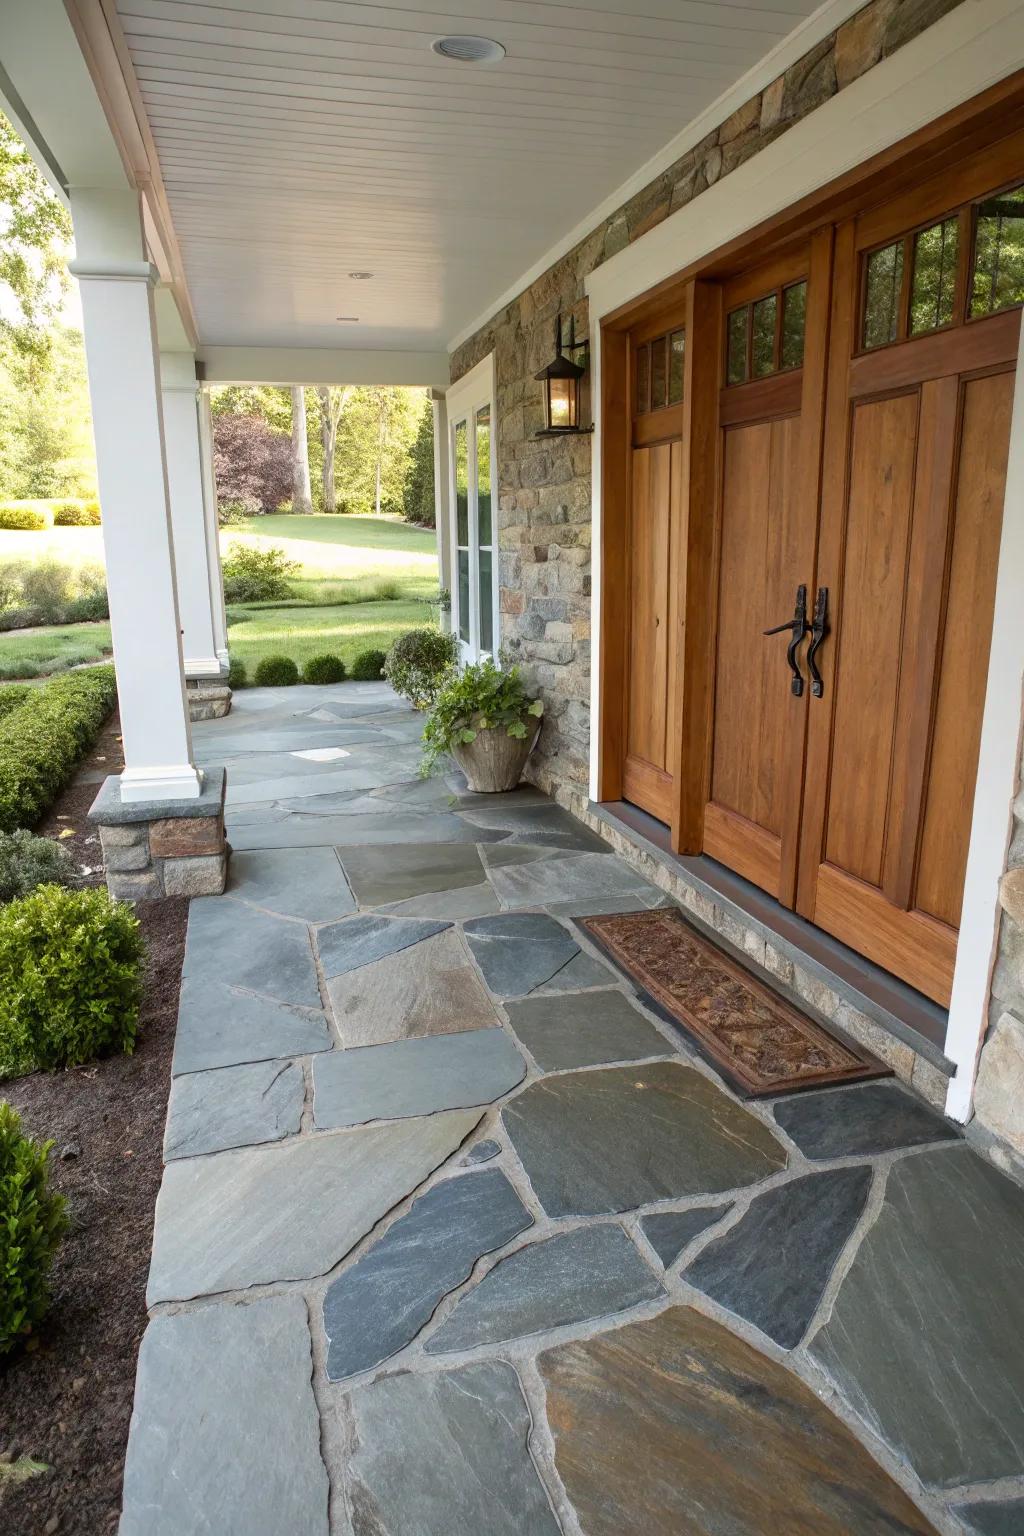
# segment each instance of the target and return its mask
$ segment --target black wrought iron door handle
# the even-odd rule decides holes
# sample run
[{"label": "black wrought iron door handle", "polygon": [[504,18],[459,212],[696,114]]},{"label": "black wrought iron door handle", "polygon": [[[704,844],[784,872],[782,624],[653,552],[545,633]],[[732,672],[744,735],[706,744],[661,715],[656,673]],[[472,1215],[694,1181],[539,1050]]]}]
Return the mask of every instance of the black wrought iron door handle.
[{"label": "black wrought iron door handle", "polygon": [[764,635],[769,636],[791,630],[791,636],[786,655],[787,662],[792,674],[790,691],[799,698],[803,693],[805,684],[797,659],[797,651],[809,626],[807,622],[807,586],[801,583],[797,589],[795,609],[792,619],[764,631]]},{"label": "black wrought iron door handle", "polygon": [[817,590],[811,630],[811,641],[807,655],[807,664],[811,679],[811,690],[814,697],[822,697],[824,692],[824,683],[816,662],[817,653],[828,632],[828,588],[823,586]]}]

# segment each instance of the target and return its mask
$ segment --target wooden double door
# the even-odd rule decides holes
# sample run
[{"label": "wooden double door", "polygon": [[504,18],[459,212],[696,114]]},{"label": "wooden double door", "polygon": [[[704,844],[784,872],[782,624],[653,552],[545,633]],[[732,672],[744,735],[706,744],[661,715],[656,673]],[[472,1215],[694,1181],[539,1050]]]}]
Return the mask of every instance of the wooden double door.
[{"label": "wooden double door", "polygon": [[[691,410],[667,459],[635,442],[633,512],[643,554],[632,570],[628,745],[661,750],[661,679],[669,700],[660,780],[626,772],[623,793],[668,822],[684,786],[701,807],[677,846],[715,858],[941,1004],[948,1002],[963,892],[991,632],[1024,274],[1024,144],[1015,137],[890,203],[825,229],[774,260],[702,289],[716,314],[704,356],[692,356],[689,386],[714,400],[714,465],[700,489],[686,479]],[[703,733],[672,733],[672,690],[700,697],[704,667]],[[695,519],[712,522],[703,591],[697,578]],[[707,628],[707,649],[686,645],[686,676],[677,676],[688,625]],[[652,601],[671,638],[650,649]]]}]

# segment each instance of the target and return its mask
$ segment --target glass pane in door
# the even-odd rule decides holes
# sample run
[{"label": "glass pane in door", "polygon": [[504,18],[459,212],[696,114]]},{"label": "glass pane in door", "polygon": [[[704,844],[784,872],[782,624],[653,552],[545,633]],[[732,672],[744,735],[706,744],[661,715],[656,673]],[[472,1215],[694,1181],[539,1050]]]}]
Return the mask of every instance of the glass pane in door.
[{"label": "glass pane in door", "polygon": [[482,652],[493,653],[494,647],[493,625],[492,550],[481,550],[479,554],[479,645]]},{"label": "glass pane in door", "polygon": [[492,535],[490,429],[490,406],[477,410],[476,417],[477,477],[478,499],[478,539],[481,547],[489,547],[492,543]]}]

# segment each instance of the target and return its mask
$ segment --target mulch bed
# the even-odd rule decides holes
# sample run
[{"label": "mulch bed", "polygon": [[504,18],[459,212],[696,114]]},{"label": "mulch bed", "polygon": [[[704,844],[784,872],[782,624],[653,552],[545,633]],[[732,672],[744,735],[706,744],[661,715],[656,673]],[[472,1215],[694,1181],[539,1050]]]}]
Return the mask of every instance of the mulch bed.
[{"label": "mulch bed", "polygon": [[[5,1536],[93,1535],[116,1531],[138,1350],[146,1321],[144,1295],[150,1255],[154,1208],[162,1171],[161,1151],[188,905],[182,898],[137,907],[148,949],[147,973],[136,1052],[54,1075],[40,1073],[0,1086],[0,1094],[18,1110],[30,1135],[54,1140],[53,1181],[68,1198],[71,1229],[57,1256],[53,1272],[53,1305],[30,1351],[20,1351],[0,1367],[0,1455],[28,1455],[53,1469],[0,1494],[0,1526]],[[99,840],[84,818],[99,786],[75,781],[59,799],[38,831],[61,838],[78,863],[91,869],[85,883],[102,883]],[[105,729],[83,770],[117,771],[122,765],[116,715]]]}]

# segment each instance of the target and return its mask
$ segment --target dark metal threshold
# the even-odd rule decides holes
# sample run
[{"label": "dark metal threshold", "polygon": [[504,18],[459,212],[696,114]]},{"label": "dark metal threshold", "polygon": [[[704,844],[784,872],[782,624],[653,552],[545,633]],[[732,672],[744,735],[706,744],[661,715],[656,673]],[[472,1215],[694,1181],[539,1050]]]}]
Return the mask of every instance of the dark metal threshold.
[{"label": "dark metal threshold", "polygon": [[948,1015],[945,1009],[775,900],[750,882],[709,857],[678,855],[671,850],[669,829],[652,816],[626,801],[589,804],[590,812],[646,850],[665,867],[679,872],[690,885],[716,901],[739,921],[752,920],[773,936],[800,964],[879,1025],[904,1042],[951,1078],[956,1066],[943,1054]]}]

